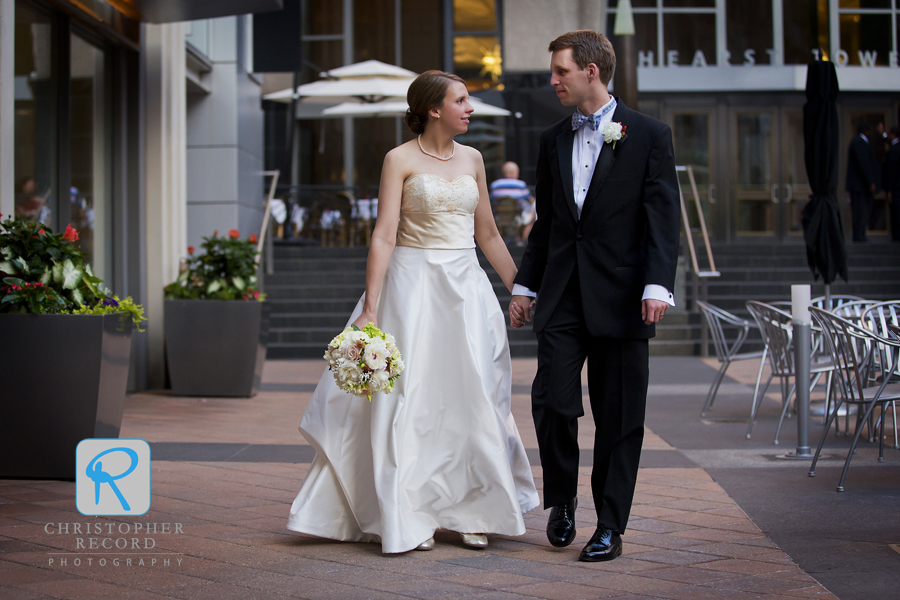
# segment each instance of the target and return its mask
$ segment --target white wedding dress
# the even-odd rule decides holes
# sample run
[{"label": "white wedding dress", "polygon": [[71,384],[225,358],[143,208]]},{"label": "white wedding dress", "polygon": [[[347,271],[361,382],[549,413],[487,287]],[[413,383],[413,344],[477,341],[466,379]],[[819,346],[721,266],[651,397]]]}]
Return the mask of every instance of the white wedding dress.
[{"label": "white wedding dress", "polygon": [[[474,211],[480,197],[476,181],[467,174],[450,182],[429,173],[408,177],[403,187],[397,245],[392,255],[377,304],[378,326],[394,335],[406,365],[391,394],[376,394],[371,401],[339,391],[329,370],[323,374],[302,419],[299,429],[318,453],[291,508],[288,529],[335,540],[381,542],[383,553],[411,551],[441,528],[464,533],[525,534],[523,514],[539,504],[528,460],[510,409],[511,365],[504,317],[488,278],[476,259],[474,236]],[[361,313],[362,299],[349,319],[351,323]]]}]

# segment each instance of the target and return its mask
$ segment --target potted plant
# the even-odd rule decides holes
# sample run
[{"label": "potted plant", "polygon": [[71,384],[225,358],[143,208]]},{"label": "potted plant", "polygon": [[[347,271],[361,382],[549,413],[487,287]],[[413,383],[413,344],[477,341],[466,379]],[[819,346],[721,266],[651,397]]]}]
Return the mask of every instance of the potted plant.
[{"label": "potted plant", "polygon": [[214,396],[251,397],[258,390],[265,359],[268,332],[269,312],[263,296],[257,288],[256,236],[251,234],[247,240],[241,240],[238,230],[232,229],[227,237],[219,237],[217,230],[212,237],[203,238],[202,253],[195,255],[193,247],[188,247],[188,257],[176,281],[165,287],[165,335],[168,372],[173,394],[181,396]]},{"label": "potted plant", "polygon": [[130,298],[120,299],[102,285],[74,243],[79,233],[69,225],[63,234],[53,233],[47,225],[0,216],[0,341],[0,382],[0,477],[75,478],[75,449],[83,438],[119,436],[130,361],[132,326],[140,327],[144,310]]}]

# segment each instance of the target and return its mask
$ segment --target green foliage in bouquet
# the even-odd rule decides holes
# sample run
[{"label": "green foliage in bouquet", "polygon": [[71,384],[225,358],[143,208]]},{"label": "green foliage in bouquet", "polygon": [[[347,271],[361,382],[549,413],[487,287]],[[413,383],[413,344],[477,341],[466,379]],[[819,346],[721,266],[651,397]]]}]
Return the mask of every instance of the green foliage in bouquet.
[{"label": "green foliage in bouquet", "polygon": [[63,314],[106,314],[122,312],[129,314],[139,331],[141,322],[145,320],[142,307],[129,298],[121,300],[103,285],[102,280],[93,274],[89,264],[84,262],[84,256],[74,244],[78,239],[78,232],[69,224],[64,234],[56,234],[48,227],[39,223],[8,218],[0,221],[0,305],[0,313]]},{"label": "green foliage in bouquet", "polygon": [[205,253],[194,256],[194,247],[188,247],[189,256],[176,281],[164,287],[165,299],[264,300],[264,296],[257,287],[256,236],[251,234],[247,240],[241,240],[238,230],[231,229],[228,237],[219,237],[217,230],[212,237],[203,238],[202,248]]}]

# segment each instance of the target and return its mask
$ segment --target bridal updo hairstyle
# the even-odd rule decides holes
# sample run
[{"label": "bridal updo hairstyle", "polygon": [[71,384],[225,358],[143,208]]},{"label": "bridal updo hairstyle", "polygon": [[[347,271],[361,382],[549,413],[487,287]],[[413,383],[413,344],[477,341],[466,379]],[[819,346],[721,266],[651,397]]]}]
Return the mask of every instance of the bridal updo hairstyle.
[{"label": "bridal updo hairstyle", "polygon": [[451,82],[459,82],[465,84],[464,80],[457,75],[437,70],[430,70],[422,73],[410,84],[407,95],[408,109],[405,116],[405,121],[414,134],[423,134],[429,118],[429,111],[434,108],[441,108],[448,89]]},{"label": "bridal updo hairstyle", "polygon": [[593,63],[598,67],[600,80],[607,86],[613,78],[616,67],[616,58],[614,49],[610,41],[605,35],[597,33],[591,30],[576,30],[564,34],[555,39],[549,46],[548,51],[553,52],[567,48],[572,48],[572,58],[580,69],[585,69],[589,63]]}]

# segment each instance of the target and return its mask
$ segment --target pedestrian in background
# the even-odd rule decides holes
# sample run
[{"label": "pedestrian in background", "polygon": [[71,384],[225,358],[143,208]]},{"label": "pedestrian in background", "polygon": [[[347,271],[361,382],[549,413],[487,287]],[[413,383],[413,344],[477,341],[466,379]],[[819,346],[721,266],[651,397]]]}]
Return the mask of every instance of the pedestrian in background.
[{"label": "pedestrian in background", "polygon": [[849,150],[846,183],[846,188],[851,197],[853,242],[867,242],[866,232],[869,219],[874,203],[874,194],[881,186],[881,167],[870,141],[875,130],[870,123],[864,122],[858,126],[858,134],[854,136],[850,144]]},{"label": "pedestrian in background", "polygon": [[891,234],[894,242],[900,242],[900,127],[894,126],[888,131],[888,138],[889,148],[886,154],[884,169],[884,188],[887,194],[887,200],[889,204]]}]

